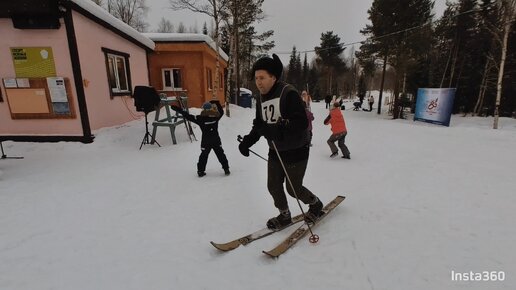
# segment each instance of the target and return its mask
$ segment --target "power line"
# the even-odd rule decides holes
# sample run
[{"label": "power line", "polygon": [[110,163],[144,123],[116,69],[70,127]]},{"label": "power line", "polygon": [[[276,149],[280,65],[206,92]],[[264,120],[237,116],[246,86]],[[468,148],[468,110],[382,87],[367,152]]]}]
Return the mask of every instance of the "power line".
[{"label": "power line", "polygon": [[[443,18],[435,20],[434,21],[430,21],[421,25],[416,26],[393,32],[383,35],[375,37],[370,37],[365,40],[348,43],[340,43],[336,46],[330,47],[323,49],[318,50],[320,51],[329,50],[334,48],[338,48],[350,46],[357,44],[362,44],[368,41],[371,41],[390,36],[421,28],[425,27],[425,26],[439,22],[445,20]],[[474,12],[478,12],[482,10],[476,9],[473,9],[466,11],[453,16],[450,18],[455,18],[462,15]],[[298,51],[296,52],[300,53],[317,52],[315,49]],[[291,54],[292,52],[281,51],[277,51],[276,54]]]}]

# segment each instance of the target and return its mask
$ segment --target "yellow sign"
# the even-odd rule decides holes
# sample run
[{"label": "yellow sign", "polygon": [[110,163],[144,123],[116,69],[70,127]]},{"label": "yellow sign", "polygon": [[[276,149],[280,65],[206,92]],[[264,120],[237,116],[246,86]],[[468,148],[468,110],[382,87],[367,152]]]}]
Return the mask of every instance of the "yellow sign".
[{"label": "yellow sign", "polygon": [[11,52],[15,69],[16,77],[52,77],[56,76],[56,72],[52,49],[51,47],[12,47]]}]

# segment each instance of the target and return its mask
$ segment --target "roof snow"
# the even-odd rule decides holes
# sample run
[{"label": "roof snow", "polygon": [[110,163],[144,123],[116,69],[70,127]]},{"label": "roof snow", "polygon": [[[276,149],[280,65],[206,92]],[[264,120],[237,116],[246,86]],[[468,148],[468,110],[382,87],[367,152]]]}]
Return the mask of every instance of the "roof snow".
[{"label": "roof snow", "polygon": [[69,0],[76,4],[96,17],[106,22],[123,33],[131,37],[135,40],[154,51],[155,46],[154,42],[150,39],[127,24],[112,15],[104,9],[90,0]]},{"label": "roof snow", "polygon": [[[218,51],[216,49],[215,41],[209,36],[203,34],[189,33],[143,33],[143,35],[147,37],[156,42],[204,42],[208,44],[214,51]],[[228,61],[228,56],[219,46],[219,53],[222,58],[226,61]]]}]

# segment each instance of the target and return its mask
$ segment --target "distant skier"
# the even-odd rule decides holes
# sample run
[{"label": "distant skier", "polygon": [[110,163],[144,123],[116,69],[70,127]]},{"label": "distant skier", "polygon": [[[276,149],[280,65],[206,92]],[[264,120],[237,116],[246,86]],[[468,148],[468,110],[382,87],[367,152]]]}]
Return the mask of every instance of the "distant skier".
[{"label": "distant skier", "polygon": [[331,105],[332,97],[331,95],[326,95],[325,100],[325,108],[327,109],[331,109]]},{"label": "distant skier", "polygon": [[222,147],[221,140],[218,131],[218,123],[223,115],[223,110],[220,102],[216,100],[212,100],[212,101],[204,103],[200,115],[194,116],[176,106],[171,106],[172,109],[183,115],[186,119],[199,125],[202,132],[201,149],[201,153],[197,164],[198,176],[202,177],[206,175],[205,170],[210,151],[213,149],[226,175],[230,174],[228,162],[227,158]]},{"label": "distant skier", "polygon": [[345,121],[341,111],[339,107],[339,102],[334,102],[334,108],[330,110],[329,114],[324,121],[325,126],[329,124],[331,125],[332,134],[327,141],[331,151],[332,152],[330,156],[332,158],[338,156],[338,150],[334,143],[338,140],[338,145],[341,150],[343,155],[341,158],[350,159],[350,153],[345,143],[345,138],[347,134],[347,130]]},{"label": "distant skier", "polygon": [[374,100],[373,96],[371,94],[368,99],[369,107],[369,111],[371,112],[373,108]]},{"label": "distant skier", "polygon": [[267,139],[269,146],[267,184],[268,189],[280,214],[267,221],[267,227],[273,229],[284,227],[292,222],[284,187],[286,176],[272,142],[276,145],[289,177],[294,187],[295,194],[289,182],[286,183],[287,191],[292,197],[297,196],[301,202],[309,205],[309,209],[306,215],[307,221],[315,221],[322,213],[323,204],[310,190],[303,186],[303,181],[309,157],[308,124],[307,115],[300,96],[294,87],[279,80],[282,74],[283,66],[278,56],[274,54],[272,58],[264,57],[257,60],[254,64],[252,70],[254,74],[256,85],[261,94],[257,97],[256,117],[253,121],[253,126],[249,134],[245,136],[238,147],[243,156],[249,156],[249,148],[253,145],[263,136]]}]

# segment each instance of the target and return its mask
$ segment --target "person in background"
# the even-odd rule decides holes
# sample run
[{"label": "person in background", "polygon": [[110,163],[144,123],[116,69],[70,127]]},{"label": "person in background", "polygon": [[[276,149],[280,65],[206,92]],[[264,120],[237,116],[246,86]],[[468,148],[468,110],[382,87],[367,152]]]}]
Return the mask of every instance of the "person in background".
[{"label": "person in background", "polygon": [[369,111],[372,111],[374,102],[374,99],[372,95],[370,95],[368,99],[369,107]]},{"label": "person in background", "polygon": [[347,130],[346,125],[344,118],[340,109],[340,104],[337,102],[335,102],[333,107],[324,121],[325,125],[331,124],[331,128],[332,134],[327,141],[331,151],[331,158],[338,156],[338,150],[334,143],[338,140],[338,145],[343,155],[341,158],[350,159],[350,153],[345,143],[345,138],[347,134]]},{"label": "person in background", "polygon": [[310,146],[312,146],[313,131],[312,133],[313,128],[312,123],[314,119],[314,115],[308,108],[306,104],[307,103],[304,103],[305,107],[305,109],[308,121],[309,145]]},{"label": "person in background", "polygon": [[[267,173],[267,187],[276,207],[279,211],[279,215],[268,220],[266,224],[269,229],[279,229],[289,225],[292,221],[288,203],[284,189],[287,173],[292,185],[287,181],[287,192],[293,197],[297,197],[302,203],[310,205],[305,217],[308,222],[314,222],[322,213],[323,205],[319,198],[303,185],[303,180],[309,159],[308,121],[305,109],[300,95],[292,85],[280,81],[283,66],[278,56],[273,53],[272,57],[262,57],[255,62],[252,69],[257,87],[260,93],[257,99],[256,114],[251,131],[244,137],[239,145],[239,150],[246,158],[250,152],[249,148],[253,145],[263,136],[267,140],[269,147]],[[282,168],[284,164],[286,172]]]},{"label": "person in background", "polygon": [[310,112],[311,110],[311,101],[312,101],[311,97],[306,90],[303,90],[301,94],[301,96],[304,103],[305,101],[305,108],[307,108]]},{"label": "person in background", "polygon": [[326,106],[325,108],[327,109],[331,109],[331,105],[332,97],[331,95],[326,95],[325,100]]},{"label": "person in background", "polygon": [[206,175],[205,171],[208,158],[210,151],[213,149],[226,175],[230,175],[228,160],[224,152],[218,130],[218,124],[223,115],[223,110],[219,100],[212,100],[212,101],[204,103],[200,115],[194,116],[176,106],[171,106],[171,108],[183,116],[188,120],[197,124],[200,128],[202,132],[201,151],[197,165],[197,172],[199,177],[202,177]]}]

